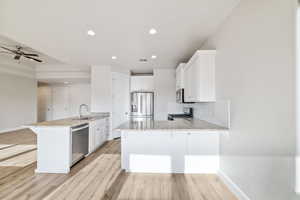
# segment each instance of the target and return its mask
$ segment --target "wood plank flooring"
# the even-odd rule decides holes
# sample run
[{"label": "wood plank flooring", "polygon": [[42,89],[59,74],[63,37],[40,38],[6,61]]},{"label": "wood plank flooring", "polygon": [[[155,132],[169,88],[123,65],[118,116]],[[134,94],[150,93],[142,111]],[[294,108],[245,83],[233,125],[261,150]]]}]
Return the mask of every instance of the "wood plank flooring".
[{"label": "wood plank flooring", "polygon": [[[216,175],[199,175],[177,174],[154,174],[126,173],[121,170],[120,157],[120,140],[114,140],[108,142],[99,149],[73,167],[69,174],[35,174],[36,163],[35,150],[21,152],[11,157],[5,157],[0,163],[0,199],[13,200],[40,200],[73,199],[92,200],[96,199],[103,200],[188,200],[237,200]],[[0,153],[16,146],[21,145],[36,145],[36,137],[34,133],[27,129],[10,133],[0,134]]]}]

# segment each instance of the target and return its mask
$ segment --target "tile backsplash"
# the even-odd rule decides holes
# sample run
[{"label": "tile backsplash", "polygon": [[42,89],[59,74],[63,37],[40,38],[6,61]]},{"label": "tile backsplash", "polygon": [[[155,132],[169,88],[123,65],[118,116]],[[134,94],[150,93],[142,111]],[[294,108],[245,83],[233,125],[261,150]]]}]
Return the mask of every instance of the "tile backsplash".
[{"label": "tile backsplash", "polygon": [[185,104],[184,103],[184,107],[192,107],[194,110],[194,118],[197,119],[203,120],[229,128],[230,128],[230,101],[226,100],[219,100],[215,102],[205,103]]}]

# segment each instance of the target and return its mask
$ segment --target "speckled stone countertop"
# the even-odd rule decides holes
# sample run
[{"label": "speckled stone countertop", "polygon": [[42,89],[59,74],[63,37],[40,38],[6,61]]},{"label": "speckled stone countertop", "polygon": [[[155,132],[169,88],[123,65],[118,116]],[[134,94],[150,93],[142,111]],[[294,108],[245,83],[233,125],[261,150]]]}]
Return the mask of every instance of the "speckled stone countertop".
[{"label": "speckled stone countertop", "polygon": [[111,115],[108,113],[93,113],[93,114],[86,116],[83,117],[89,117],[89,119],[82,120],[77,117],[68,118],[64,119],[49,121],[48,121],[26,125],[26,127],[72,127],[81,125],[89,122],[92,121],[109,117]]},{"label": "speckled stone countertop", "polygon": [[181,119],[177,119],[173,121],[166,121],[168,120],[162,121],[151,120],[135,121],[129,121],[119,126],[116,130],[123,131],[145,131],[149,130],[166,131],[170,130],[173,131],[228,131],[229,129],[225,127],[220,126],[202,120],[190,119],[192,120]]}]

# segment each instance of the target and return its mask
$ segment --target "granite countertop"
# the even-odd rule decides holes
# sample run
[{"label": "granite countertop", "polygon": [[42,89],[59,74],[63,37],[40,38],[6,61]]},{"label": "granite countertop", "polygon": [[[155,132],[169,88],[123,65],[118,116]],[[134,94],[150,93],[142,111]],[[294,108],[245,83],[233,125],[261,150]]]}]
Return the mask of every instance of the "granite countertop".
[{"label": "granite countertop", "polygon": [[202,120],[192,119],[186,120],[188,119],[177,119],[173,121],[166,121],[168,120],[160,121],[153,120],[133,121],[129,121],[116,128],[116,130],[123,131],[142,131],[153,130],[166,131],[170,130],[175,131],[227,131],[230,129],[218,125],[207,122]]},{"label": "granite countertop", "polygon": [[93,113],[93,114],[85,116],[83,117],[89,117],[89,119],[82,120],[77,117],[68,118],[56,120],[50,121],[46,121],[38,123],[31,124],[26,126],[27,127],[71,127],[78,126],[83,124],[88,123],[92,121],[109,117],[111,115],[108,113]]}]

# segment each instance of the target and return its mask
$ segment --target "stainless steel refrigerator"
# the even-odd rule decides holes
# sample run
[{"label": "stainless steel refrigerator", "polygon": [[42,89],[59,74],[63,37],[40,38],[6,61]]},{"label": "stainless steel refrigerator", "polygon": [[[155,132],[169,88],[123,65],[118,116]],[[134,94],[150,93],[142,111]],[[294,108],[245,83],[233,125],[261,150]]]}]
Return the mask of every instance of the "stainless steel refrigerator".
[{"label": "stainless steel refrigerator", "polygon": [[154,115],[154,93],[152,92],[131,92],[131,118],[134,120],[153,119]]}]

